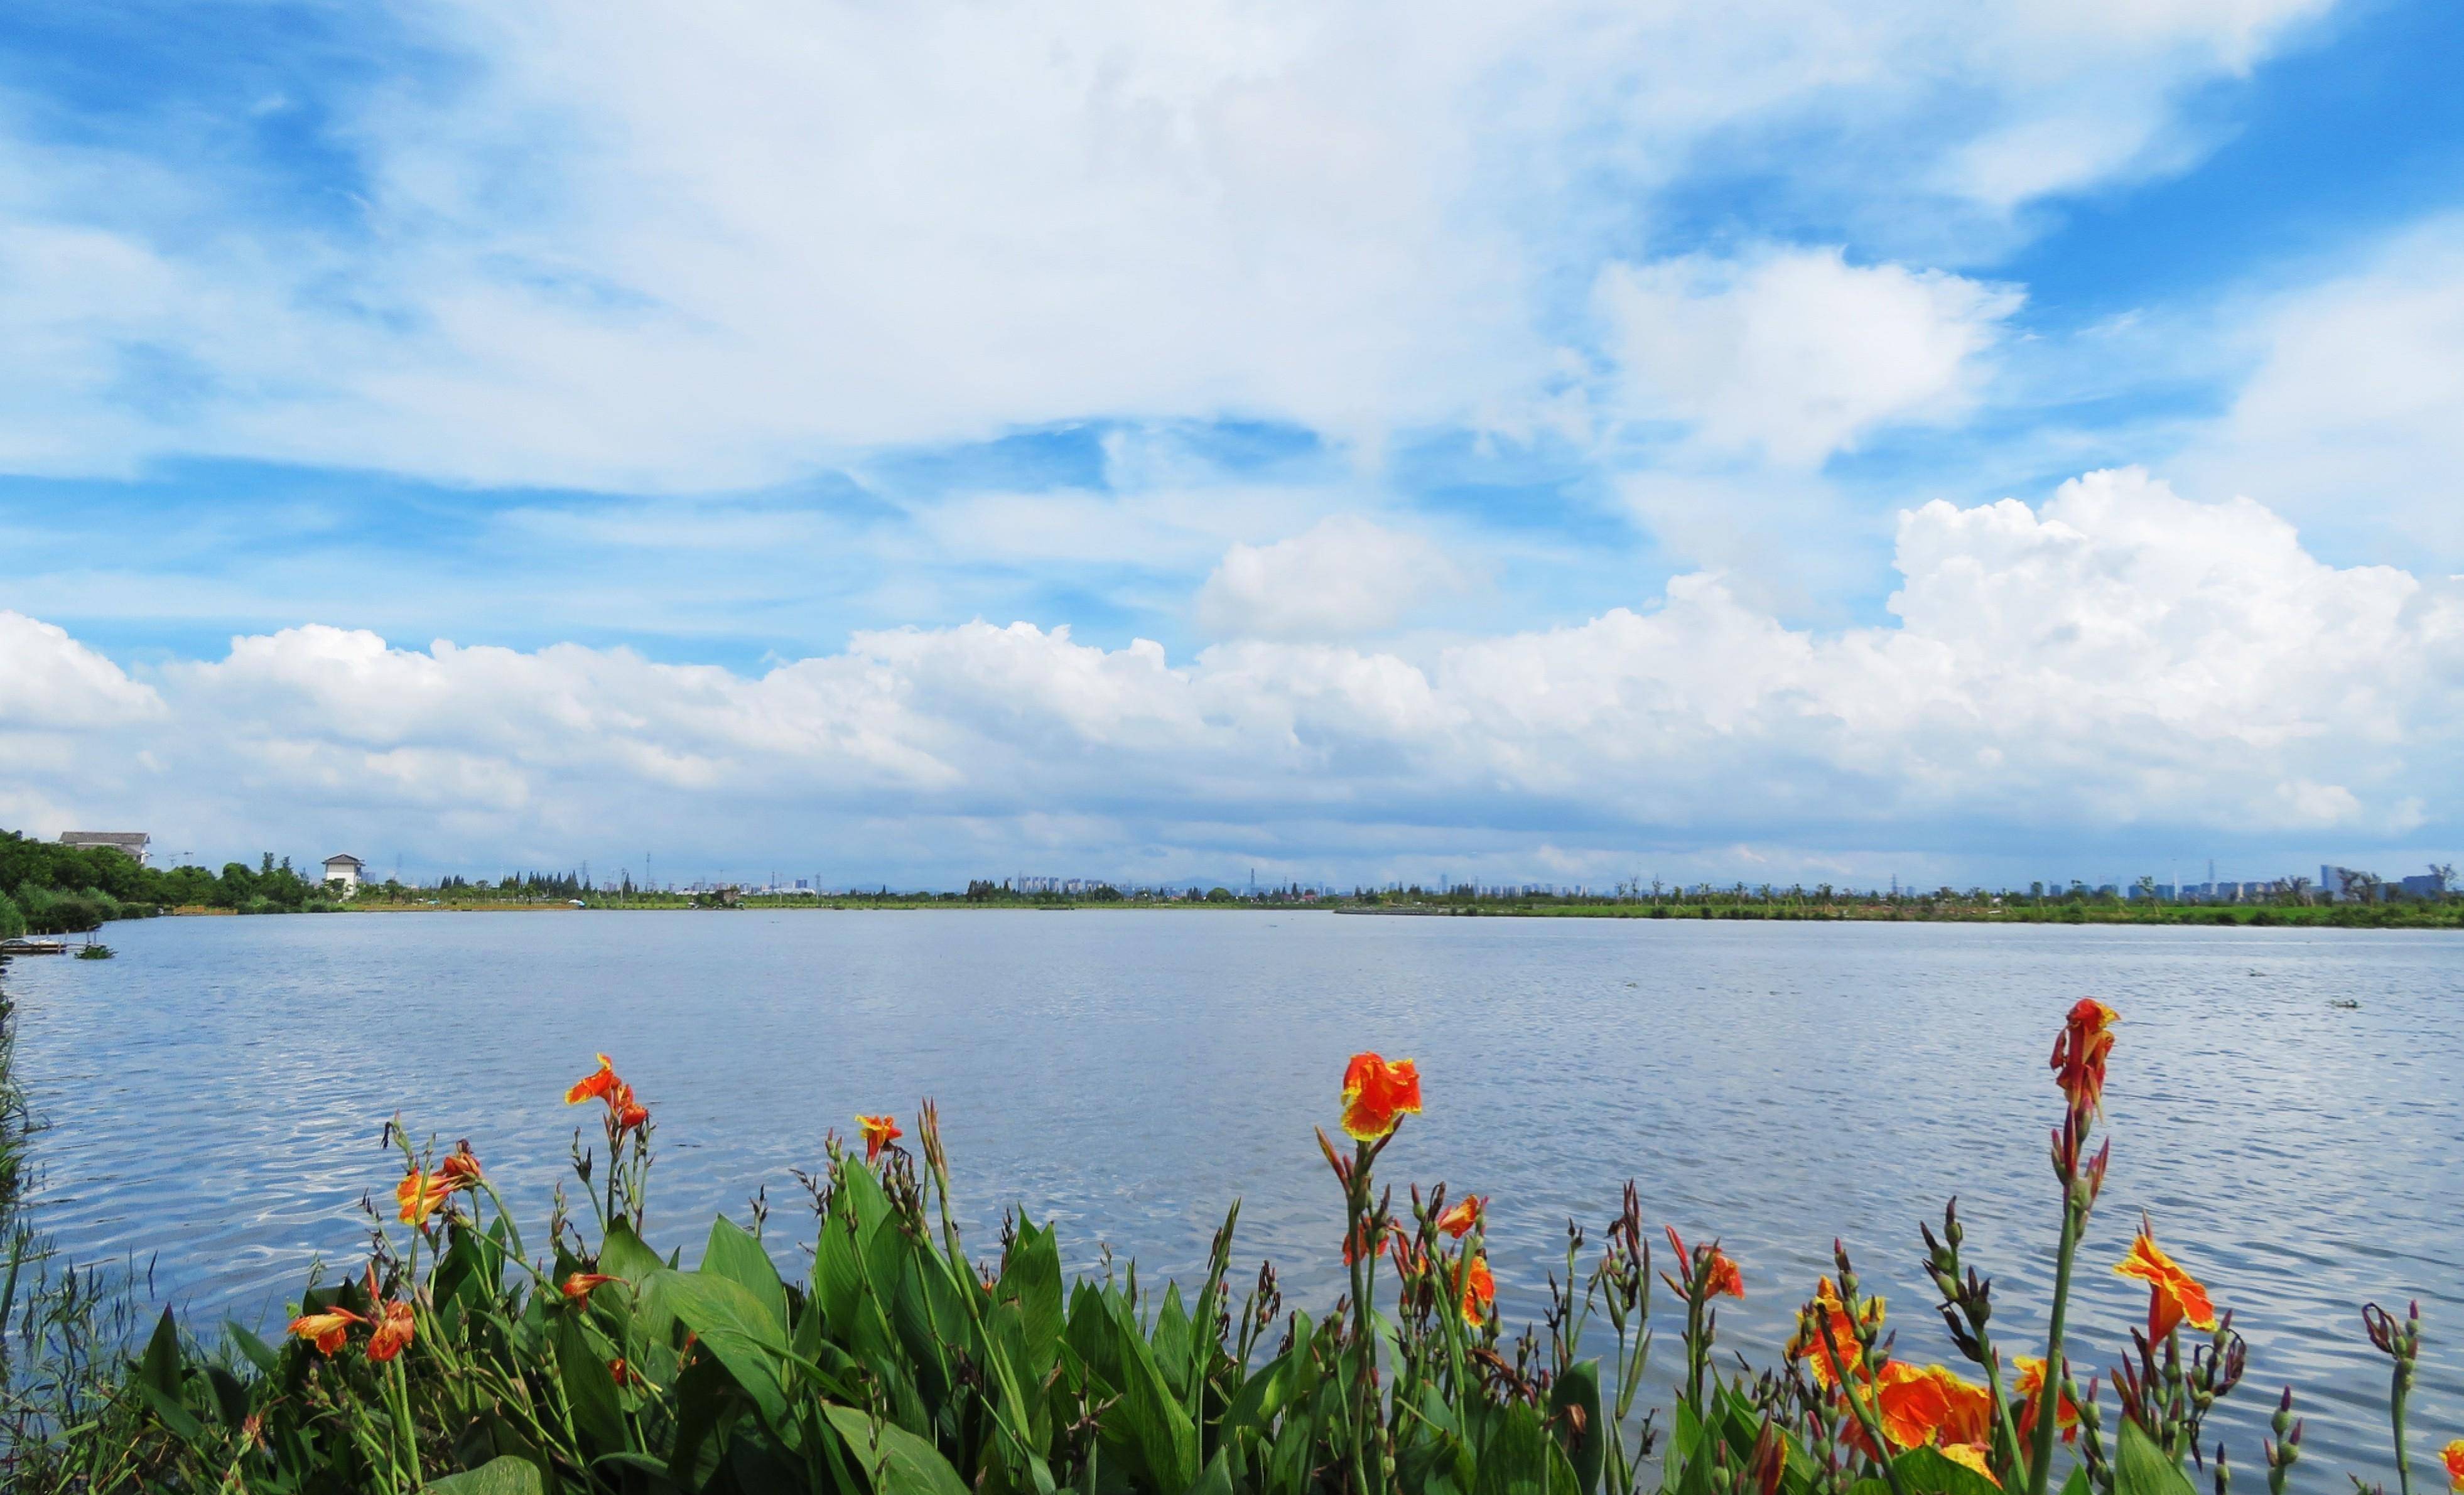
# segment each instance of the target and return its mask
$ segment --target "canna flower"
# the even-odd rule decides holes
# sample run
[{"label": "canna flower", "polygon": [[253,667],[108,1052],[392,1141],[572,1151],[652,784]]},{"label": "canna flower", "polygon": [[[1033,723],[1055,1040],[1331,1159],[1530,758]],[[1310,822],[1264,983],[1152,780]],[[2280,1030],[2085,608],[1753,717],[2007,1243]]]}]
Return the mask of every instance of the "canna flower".
[{"label": "canna flower", "polygon": [[292,1320],[287,1330],[292,1337],[311,1340],[320,1354],[330,1357],[341,1348],[351,1326],[368,1324],[367,1319],[338,1306],[319,1312],[304,1314]]},{"label": "canna flower", "polygon": [[[2045,1373],[2045,1361],[2040,1357],[2019,1355],[2014,1358],[2018,1374],[2016,1391],[2021,1402],[2016,1433],[2022,1443],[2027,1443],[2032,1437]],[[2057,1396],[2057,1424],[2063,1441],[2070,1442],[2077,1439],[2079,1409],[2065,1389]]]},{"label": "canna flower", "polygon": [[[1704,1273],[1705,1301],[1719,1296],[1745,1297],[1741,1271],[1735,1262],[1722,1251],[1716,1242],[1707,1247],[1707,1261],[1698,1267],[1693,1257],[1673,1226],[1665,1226],[1664,1230],[1680,1263],[1691,1273],[1697,1269]],[[1689,1288],[1663,1273],[1662,1277],[1679,1296],[1691,1299]]]},{"label": "canna flower", "polygon": [[465,1139],[442,1159],[437,1170],[437,1176],[445,1181],[450,1188],[469,1188],[477,1186],[483,1176],[480,1163]]},{"label": "canna flower", "polygon": [[1950,1402],[1943,1383],[1925,1369],[1894,1360],[1883,1367],[1874,1395],[1876,1407],[1885,1437],[1900,1448],[1910,1448],[1932,1442],[1951,1415]]},{"label": "canna flower", "polygon": [[422,1224],[444,1205],[451,1194],[461,1185],[449,1180],[444,1172],[427,1173],[413,1168],[398,1184],[396,1192],[400,1220],[414,1225]]},{"label": "canna flower", "polygon": [[1964,1378],[1945,1366],[1936,1364],[1925,1367],[1925,1373],[1944,1390],[1947,1413],[1939,1426],[1937,1435],[1946,1453],[1957,1445],[1979,1446],[1990,1444],[1991,1437],[1993,1396],[1988,1387]]},{"label": "canna flower", "polygon": [[1364,1226],[1356,1225],[1348,1233],[1342,1253],[1343,1262],[1348,1266],[1355,1264],[1362,1256],[1361,1244],[1363,1228],[1367,1230],[1374,1243],[1366,1254],[1375,1257],[1382,1257],[1386,1254],[1390,1234],[1383,1222],[1372,1220]]},{"label": "canna flower", "polygon": [[2081,999],[2069,1012],[2050,1061],[2058,1087],[2069,1100],[2073,1115],[2101,1114],[2101,1095],[2105,1081],[2107,1059],[2115,1042],[2109,1028],[2119,1018],[2113,1009],[2093,999]]},{"label": "canna flower", "polygon": [[[1799,1330],[1785,1349],[1788,1357],[1805,1362],[1817,1388],[1829,1389],[1837,1380],[1832,1361],[1835,1353],[1839,1371],[1853,1376],[1862,1368],[1862,1348],[1856,1329],[1831,1278],[1820,1277],[1815,1297],[1801,1314]],[[1885,1316],[1884,1301],[1879,1297],[1865,1298],[1862,1315],[1871,1329],[1879,1330]],[[1831,1353],[1824,1351],[1823,1340],[1828,1339]]]},{"label": "canna flower", "polygon": [[2150,1345],[2161,1343],[2185,1320],[2199,1329],[2213,1329],[2216,1317],[2207,1290],[2159,1248],[2145,1219],[2127,1256],[2114,1269],[2116,1274],[2148,1283],[2150,1287],[2148,1329]]},{"label": "canna flower", "polygon": [[648,1109],[638,1103],[630,1087],[620,1082],[608,1098],[609,1110],[615,1119],[618,1132],[637,1132],[648,1122],[649,1115]]},{"label": "canna flower", "polygon": [[1477,1328],[1485,1322],[1495,1297],[1495,1284],[1488,1264],[1484,1255],[1472,1258],[1465,1275],[1461,1307],[1463,1318],[1468,1325]]},{"label": "canna flower", "polygon": [[610,1275],[578,1271],[568,1275],[559,1289],[568,1301],[574,1303],[585,1303],[596,1288],[618,1279]]},{"label": "canna flower", "polygon": [[630,1367],[626,1358],[620,1356],[608,1362],[608,1368],[612,1378],[619,1387],[632,1386],[637,1387],[645,1384],[644,1378]]},{"label": "canna flower", "polygon": [[866,1145],[866,1158],[869,1165],[876,1160],[883,1149],[903,1134],[891,1114],[870,1115],[860,1114],[855,1118]]},{"label": "canna flower", "polygon": [[2459,1439],[2447,1443],[2442,1451],[2443,1462],[2450,1479],[2452,1492],[2464,1492],[2464,1439]]},{"label": "canna flower", "polygon": [[408,1303],[396,1302],[385,1305],[383,1318],[378,1324],[366,1348],[367,1359],[380,1363],[391,1361],[414,1337],[414,1310]]},{"label": "canna flower", "polygon": [[1344,1076],[1342,1093],[1344,1108],[1340,1124],[1349,1135],[1361,1142],[1378,1141],[1393,1132],[1403,1115],[1419,1113],[1422,1109],[1419,1081],[1415,1062],[1406,1060],[1390,1063],[1373,1051],[1353,1055]]},{"label": "canna flower", "polygon": [[1944,1443],[1940,1451],[1947,1458],[1980,1475],[1998,1487],[2000,1483],[1991,1470],[1986,1447],[1981,1443]]},{"label": "canna flower", "polygon": [[591,1099],[605,1099],[622,1083],[613,1070],[609,1056],[600,1052],[597,1056],[599,1067],[595,1072],[583,1078],[568,1088],[565,1095],[565,1103],[570,1106]]},{"label": "canna flower", "polygon": [[1484,1222],[1487,1197],[1468,1195],[1463,1199],[1441,1214],[1436,1221],[1436,1227],[1450,1237],[1459,1240]]}]

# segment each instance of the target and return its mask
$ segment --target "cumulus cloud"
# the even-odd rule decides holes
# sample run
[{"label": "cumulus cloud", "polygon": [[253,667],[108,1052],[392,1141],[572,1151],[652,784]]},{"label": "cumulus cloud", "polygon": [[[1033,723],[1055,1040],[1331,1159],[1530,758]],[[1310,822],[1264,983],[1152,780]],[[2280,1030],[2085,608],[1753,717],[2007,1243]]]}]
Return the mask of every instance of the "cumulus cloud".
[{"label": "cumulus cloud", "polygon": [[1469,578],[1442,548],[1424,538],[1383,527],[1356,516],[1329,517],[1302,534],[1267,545],[1233,544],[1201,588],[1196,604],[1199,627],[1212,636],[1289,639],[1339,639],[1386,630],[1433,598],[1462,589]]},{"label": "cumulus cloud", "polygon": [[1612,328],[1625,412],[1639,419],[1684,421],[1710,449],[1759,453],[1783,466],[1813,467],[1884,424],[1946,421],[1971,406],[1981,378],[1977,361],[2021,300],[2017,293],[1955,275],[1891,265],[1854,266],[1833,250],[1771,250],[1740,261],[1690,256],[1644,265],[1613,265],[1601,276],[1595,302]]},{"label": "cumulus cloud", "polygon": [[[1577,626],[1404,651],[1257,636],[1218,645],[1177,665],[1150,641],[1110,650],[1024,624],[859,633],[844,652],[781,665],[756,676],[591,649],[396,648],[368,632],[312,627],[236,640],[227,657],[160,671],[161,717],[53,704],[55,719],[86,721],[83,750],[33,775],[48,802],[116,821],[143,814],[194,841],[278,825],[298,836],[568,859],[604,845],[783,854],[822,846],[853,876],[896,857],[912,873],[957,878],[1040,848],[1135,875],[1177,872],[1231,849],[1291,865],[1355,866],[1396,845],[1588,848],[1734,843],[1777,835],[1834,851],[1954,825],[2017,842],[2144,830],[2383,839],[2458,820],[2446,791],[2464,734],[2464,597],[2397,569],[2323,564],[2275,514],[2246,499],[2203,504],[2130,469],[2075,479],[2043,504],[1926,505],[1902,517],[1893,624],[1821,633],[1788,627],[1706,573],[1677,578],[1650,606],[1614,609]],[[77,675],[101,701],[133,699],[116,670]]]},{"label": "cumulus cloud", "polygon": [[[2248,65],[2324,0],[2196,0],[2089,7],[1760,0],[1747,6],[1188,3],[1076,5],[752,0],[692,9],[449,0],[394,13],[360,66],[301,69],[303,128],[340,172],[265,214],[281,183],[209,152],[158,158],[0,119],[0,336],[17,355],[0,375],[0,460],[23,470],[116,471],[165,452],[268,458],[490,482],[654,489],[723,489],[789,477],[830,451],[1084,417],[1265,414],[1346,438],[1454,420],[1519,429],[1549,423],[1564,388],[1552,287],[1588,282],[1603,256],[1601,224],[1650,206],[1706,148],[1953,248],[1964,222],[2119,169],[2197,80]],[[1958,279],[1779,258],[1748,278],[1826,319],[1812,348],[1762,348],[1713,388],[1654,382],[1722,430],[1805,455],[1954,396],[1944,381],[1992,297]],[[1749,413],[1742,384],[1793,350],[1817,363],[1793,408],[1808,425]],[[1679,315],[1678,338],[1714,336],[1732,297],[1644,276],[1635,287]],[[2095,149],[2050,165],[2025,143],[2086,116],[2103,123]],[[1837,381],[1842,339],[1872,335],[1874,398]]]}]

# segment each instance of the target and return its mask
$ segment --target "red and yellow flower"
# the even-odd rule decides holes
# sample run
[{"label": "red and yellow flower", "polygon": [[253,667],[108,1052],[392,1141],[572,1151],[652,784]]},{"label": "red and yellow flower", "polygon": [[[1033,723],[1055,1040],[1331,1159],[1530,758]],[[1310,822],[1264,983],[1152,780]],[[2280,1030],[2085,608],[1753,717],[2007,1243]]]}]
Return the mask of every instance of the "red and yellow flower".
[{"label": "red and yellow flower", "polygon": [[303,1314],[291,1321],[287,1330],[291,1336],[311,1341],[320,1354],[330,1357],[344,1345],[350,1327],[366,1325],[369,1321],[357,1313],[338,1306],[318,1312]]},{"label": "red and yellow flower", "polygon": [[855,1119],[866,1146],[866,1159],[869,1164],[877,1160],[882,1151],[903,1133],[891,1114],[870,1115],[859,1114]]},{"label": "red and yellow flower", "polygon": [[610,1058],[603,1052],[597,1055],[599,1069],[571,1085],[565,1095],[565,1104],[572,1105],[592,1099],[605,1099],[622,1083],[613,1069]]},{"label": "red and yellow flower", "polygon": [[1495,1297],[1495,1284],[1485,1256],[1473,1256],[1465,1271],[1460,1310],[1467,1324],[1477,1328],[1485,1321]]},{"label": "red and yellow flower", "polygon": [[2464,1492],[2464,1439],[2459,1439],[2447,1443],[2442,1451],[2443,1462],[2450,1480],[2451,1491]]},{"label": "red and yellow flower", "polygon": [[1393,1132],[1403,1115],[1419,1113],[1422,1109],[1419,1079],[1415,1062],[1408,1059],[1390,1063],[1373,1051],[1353,1055],[1347,1066],[1342,1087],[1343,1110],[1341,1124],[1346,1132],[1360,1142],[1378,1141]]},{"label": "red and yellow flower", "polygon": [[605,1104],[609,1119],[617,1134],[639,1131],[650,1119],[647,1108],[638,1103],[631,1088],[617,1075],[608,1055],[600,1052],[597,1056],[599,1068],[569,1087],[565,1096],[568,1106],[598,1098]]},{"label": "red and yellow flower", "polygon": [[397,1185],[396,1193],[399,1218],[403,1222],[420,1225],[438,1211],[459,1185],[448,1179],[443,1173],[411,1169]]},{"label": "red and yellow flower", "polygon": [[2213,1329],[2217,1320],[2207,1289],[2179,1265],[2157,1244],[2147,1224],[2144,1221],[2127,1255],[2114,1269],[2117,1274],[2147,1283],[2150,1287],[2148,1329],[2150,1344],[2160,1344],[2185,1320],[2199,1329]]},{"label": "red and yellow flower", "polygon": [[[2040,1357],[2019,1355],[2014,1358],[2018,1374],[2016,1391],[2021,1402],[2017,1425],[2018,1437],[2024,1444],[2032,1438],[2043,1387],[2046,1362]],[[2064,1442],[2077,1440],[2079,1409],[2066,1391],[2057,1394],[2057,1425]]]},{"label": "red and yellow flower", "polygon": [[[1664,1226],[1665,1233],[1681,1265],[1690,1274],[1698,1270],[1704,1273],[1704,1296],[1705,1301],[1720,1296],[1745,1298],[1741,1269],[1715,1242],[1707,1248],[1707,1260],[1699,1265],[1673,1226]],[[1663,1274],[1663,1278],[1682,1296],[1688,1296],[1687,1287]]]},{"label": "red and yellow flower", "polygon": [[[1799,1330],[1787,1347],[1787,1355],[1805,1362],[1816,1387],[1828,1389],[1837,1381],[1839,1372],[1854,1377],[1862,1368],[1862,1348],[1856,1328],[1832,1280],[1827,1275],[1818,1280],[1816,1295],[1801,1315]],[[1870,1296],[1863,1301],[1862,1314],[1869,1328],[1879,1330],[1886,1313],[1884,1299]]]},{"label": "red and yellow flower", "polygon": [[596,1288],[618,1279],[610,1275],[578,1271],[568,1275],[560,1286],[561,1292],[569,1302],[585,1303]]},{"label": "red and yellow flower", "polygon": [[1946,1457],[1980,1475],[1998,1487],[2000,1483],[1991,1469],[1987,1446],[1979,1443],[1945,1443],[1940,1450]]},{"label": "red and yellow flower", "polygon": [[1435,1227],[1451,1238],[1460,1240],[1484,1222],[1487,1197],[1468,1195],[1462,1200],[1440,1215]]},{"label": "red and yellow flower", "polygon": [[394,1302],[386,1305],[366,1348],[367,1359],[380,1363],[390,1361],[412,1341],[415,1331],[415,1313],[409,1303]]},{"label": "red and yellow flower", "polygon": [[2071,1008],[2049,1063],[2075,1116],[2101,1115],[2101,1096],[2105,1082],[2107,1061],[2115,1041],[2110,1026],[2119,1020],[2115,1010],[2093,999],[2082,999]]},{"label": "red and yellow flower", "polygon": [[444,1180],[449,1188],[473,1188],[482,1180],[483,1173],[480,1162],[465,1140],[440,1161],[436,1175]]}]

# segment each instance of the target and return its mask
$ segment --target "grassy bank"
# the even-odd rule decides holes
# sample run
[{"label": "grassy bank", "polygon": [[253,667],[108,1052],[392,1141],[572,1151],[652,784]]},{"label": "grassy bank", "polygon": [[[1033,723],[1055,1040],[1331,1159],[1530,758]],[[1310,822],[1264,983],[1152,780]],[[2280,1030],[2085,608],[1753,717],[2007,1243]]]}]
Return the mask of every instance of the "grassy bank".
[{"label": "grassy bank", "polygon": [[[2226,1451],[2206,1442],[2206,1418],[2243,1376],[2244,1344],[2189,1270],[2144,1233],[2119,1269],[2148,1287],[2145,1327],[2067,1323],[2070,1294],[2082,1231],[2101,1199],[2112,1142],[2099,1134],[2113,1015],[2084,1000],[2066,1017],[2054,1053],[2052,1303],[2043,1323],[2013,1324],[1969,1256],[1955,1210],[1920,1233],[1947,1337],[1864,1295],[1844,1250],[1819,1283],[1752,1282],[1718,1245],[1651,1229],[1633,1183],[1595,1238],[1573,1229],[1542,1323],[1516,1331],[1499,1318],[1485,1248],[1486,1196],[1407,1181],[1422,1081],[1411,1064],[1356,1055],[1316,1137],[1346,1209],[1349,1290],[1315,1312],[1285,1305],[1271,1265],[1244,1285],[1229,1280],[1238,1206],[1227,1212],[1205,1274],[1188,1285],[1141,1282],[1133,1268],[1067,1282],[1055,1231],[1013,1215],[994,1241],[962,1240],[935,1113],[863,1116],[805,1182],[809,1211],[713,1221],[694,1265],[645,1246],[657,1129],[651,1109],[605,1061],[565,1093],[598,1124],[539,1235],[524,1235],[472,1146],[420,1147],[394,1126],[400,1167],[368,1208],[371,1250],[334,1280],[310,1282],[277,1344],[231,1325],[200,1334],[165,1312],[137,1354],[105,1376],[12,1387],[4,1471],[20,1491],[831,1492],[835,1495],[2226,1495]],[[1803,1294],[1797,1332],[1782,1352],[1751,1367],[1719,1340],[1719,1301],[1750,1293]],[[2365,1322],[2393,1376],[2391,1445],[2399,1450],[2419,1322],[2370,1308]],[[2283,1495],[2300,1448],[2290,1392],[2272,1440],[2234,1458]],[[1656,1344],[1677,1387],[1665,1409],[1638,1404]],[[2092,1342],[2120,1362],[2109,1383],[2060,1352]],[[33,1345],[11,1325],[11,1372]]]}]

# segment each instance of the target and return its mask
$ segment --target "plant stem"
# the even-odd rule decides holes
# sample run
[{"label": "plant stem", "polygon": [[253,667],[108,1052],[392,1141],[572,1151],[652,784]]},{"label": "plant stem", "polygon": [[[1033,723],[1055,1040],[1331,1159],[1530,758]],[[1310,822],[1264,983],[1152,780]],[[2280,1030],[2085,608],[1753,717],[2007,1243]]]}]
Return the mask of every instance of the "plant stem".
[{"label": "plant stem", "polygon": [[2079,1186],[2074,1178],[2065,1178],[2062,1224],[2058,1247],[2056,1281],[2049,1320],[2048,1342],[2028,1468],[2028,1495],[2046,1495],[2049,1485],[2059,1395],[2067,1374],[2064,1337],[2067,1306],[2071,1288],[2074,1264],[2085,1214],[2074,1198]]}]

